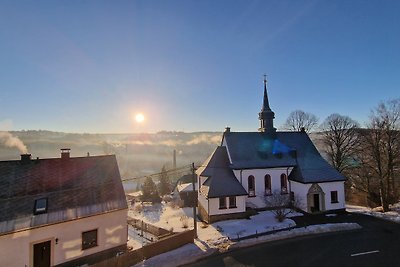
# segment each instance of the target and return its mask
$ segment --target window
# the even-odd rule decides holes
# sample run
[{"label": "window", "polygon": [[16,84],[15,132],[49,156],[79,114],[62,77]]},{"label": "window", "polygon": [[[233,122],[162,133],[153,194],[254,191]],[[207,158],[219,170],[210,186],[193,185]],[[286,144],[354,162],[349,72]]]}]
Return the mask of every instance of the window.
[{"label": "window", "polygon": [[286,174],[281,174],[280,178],[281,180],[281,192],[282,194],[286,194],[288,193],[287,186],[287,179]]},{"label": "window", "polygon": [[337,191],[331,191],[331,203],[338,203],[338,195]]},{"label": "window", "polygon": [[255,195],[255,180],[254,176],[250,175],[248,178],[248,193],[250,197],[256,196]]},{"label": "window", "polygon": [[82,233],[82,250],[88,249],[94,247],[95,247],[98,245],[97,242],[97,229],[89,231],[83,232]]},{"label": "window", "polygon": [[236,208],[236,198],[235,196],[231,196],[230,198],[229,196],[229,208]]},{"label": "window", "polygon": [[265,186],[265,195],[270,195],[272,194],[271,187],[271,177],[268,173],[267,176],[266,174],[264,178]]},{"label": "window", "polygon": [[34,212],[35,216],[36,214],[40,214],[47,213],[47,198],[40,198],[35,200]]},{"label": "window", "polygon": [[224,197],[220,197],[219,200],[219,209],[224,209],[228,208],[226,206],[226,198]]}]

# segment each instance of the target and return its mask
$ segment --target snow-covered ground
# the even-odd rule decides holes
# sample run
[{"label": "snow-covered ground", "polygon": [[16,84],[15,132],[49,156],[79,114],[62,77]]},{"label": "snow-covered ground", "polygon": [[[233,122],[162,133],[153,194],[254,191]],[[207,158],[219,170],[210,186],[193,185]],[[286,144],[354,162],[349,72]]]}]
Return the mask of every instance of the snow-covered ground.
[{"label": "snow-covered ground", "polygon": [[[146,260],[140,263],[135,265],[135,267],[160,266],[161,267],[172,267],[190,263],[202,258],[210,255],[216,252],[217,248],[211,248],[206,250],[202,249],[202,245],[200,240],[195,240],[195,244],[188,244],[170,252],[164,253]],[[306,227],[300,228],[274,233],[276,234],[267,235],[257,238],[253,238],[230,244],[230,248],[235,248],[251,246],[263,242],[272,241],[300,236],[330,232],[357,229],[361,228],[361,226],[355,223],[338,223],[336,224],[313,225]]]},{"label": "snow-covered ground", "polygon": [[[282,222],[278,222],[271,211],[265,211],[246,219],[242,219],[230,220],[218,222],[208,225],[201,222],[197,222],[198,236],[199,240],[209,247],[218,247],[222,244],[227,243],[229,240],[256,234],[281,229],[289,228],[296,225],[294,221],[288,218]],[[142,220],[146,222],[168,230],[172,230],[175,232],[180,232],[189,229],[193,229],[194,222],[193,219],[193,208],[180,208],[165,204],[157,204],[150,206],[144,206],[142,211],[138,212],[134,207],[129,212],[129,216],[136,219]],[[301,216],[301,213],[290,213],[289,216]]]},{"label": "snow-covered ground", "polygon": [[387,212],[381,212],[367,207],[351,205],[346,205],[346,210],[349,212],[360,213],[376,217],[383,219],[388,220],[395,222],[400,223],[400,203],[398,203],[391,206],[390,207],[391,210]]},{"label": "snow-covered ground", "polygon": [[[361,228],[358,224],[348,223],[317,225],[310,226],[303,228],[298,228],[236,242],[231,241],[230,239],[252,235],[256,233],[268,232],[273,230],[289,228],[295,226],[295,222],[289,218],[282,222],[278,222],[271,211],[265,211],[246,219],[221,221],[208,225],[201,222],[197,222],[198,237],[193,244],[189,244],[177,249],[154,257],[146,260],[135,266],[175,266],[189,263],[218,251],[224,251],[230,248],[248,246],[263,242],[304,235],[327,232]],[[144,207],[143,211],[139,212],[133,207],[129,212],[129,216],[152,224],[169,230],[173,227],[173,231],[178,232],[193,228],[193,208],[179,208],[164,204],[151,206]],[[292,213],[287,217],[296,216],[300,216],[303,214],[297,213]],[[187,219],[188,229],[182,226]]]}]

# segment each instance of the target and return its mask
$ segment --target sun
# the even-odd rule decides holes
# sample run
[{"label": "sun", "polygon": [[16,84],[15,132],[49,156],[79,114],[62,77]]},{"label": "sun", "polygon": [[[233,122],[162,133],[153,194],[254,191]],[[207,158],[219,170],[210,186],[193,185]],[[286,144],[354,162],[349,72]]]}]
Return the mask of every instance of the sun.
[{"label": "sun", "polygon": [[137,115],[136,113],[135,119],[137,123],[142,123],[145,119],[144,115],[142,113],[138,113]]}]

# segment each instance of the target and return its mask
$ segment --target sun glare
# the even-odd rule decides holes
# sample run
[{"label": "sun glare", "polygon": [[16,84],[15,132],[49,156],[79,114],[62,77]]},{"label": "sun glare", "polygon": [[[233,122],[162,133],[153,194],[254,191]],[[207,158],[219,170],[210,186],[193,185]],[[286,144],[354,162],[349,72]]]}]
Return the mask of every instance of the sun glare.
[{"label": "sun glare", "polygon": [[142,123],[145,119],[144,115],[142,113],[138,113],[137,115],[136,113],[135,119],[137,123]]}]

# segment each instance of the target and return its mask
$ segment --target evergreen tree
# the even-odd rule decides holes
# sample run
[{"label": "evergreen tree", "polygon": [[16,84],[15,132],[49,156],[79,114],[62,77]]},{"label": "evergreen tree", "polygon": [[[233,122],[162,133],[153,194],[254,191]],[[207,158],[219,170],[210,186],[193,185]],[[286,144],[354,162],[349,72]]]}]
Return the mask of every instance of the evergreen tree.
[{"label": "evergreen tree", "polygon": [[165,166],[163,166],[159,177],[159,182],[160,180],[159,187],[159,191],[161,196],[168,194],[171,192],[171,184]]},{"label": "evergreen tree", "polygon": [[154,182],[151,177],[147,177],[144,182],[142,186],[142,195],[141,197],[142,201],[146,201],[156,203],[160,203],[161,201],[157,188]]}]

